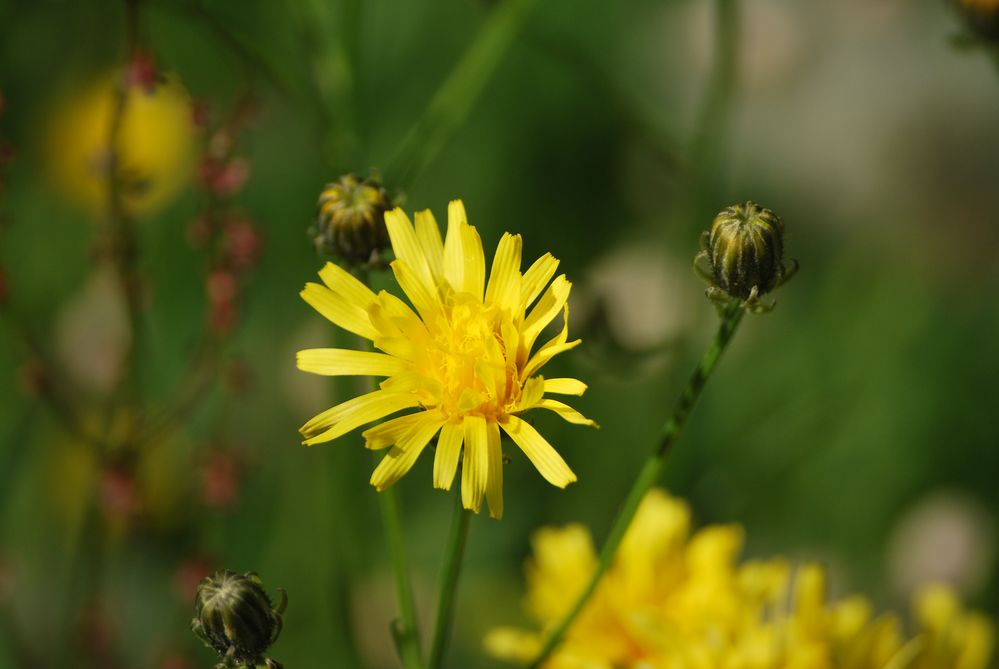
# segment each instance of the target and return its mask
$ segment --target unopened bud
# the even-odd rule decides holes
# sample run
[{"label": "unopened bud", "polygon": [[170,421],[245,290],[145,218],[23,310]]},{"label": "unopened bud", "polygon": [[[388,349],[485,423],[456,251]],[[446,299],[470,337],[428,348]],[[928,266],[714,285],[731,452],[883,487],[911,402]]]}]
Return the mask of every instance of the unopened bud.
[{"label": "unopened bud", "polygon": [[223,660],[223,665],[233,667],[264,665],[271,669],[280,669],[280,664],[263,656],[266,650],[275,642],[282,628],[282,615],[288,599],[282,589],[282,600],[276,608],[264,590],[260,578],[252,572],[241,575],[227,570],[217,572],[203,580],[198,588],[195,602],[196,614],[191,624],[194,632],[206,645],[216,651]]},{"label": "unopened bud", "polygon": [[783,245],[784,226],[782,221],[775,213],[752,202],[728,207],[718,214],[712,223],[710,230],[702,235],[702,250],[695,259],[695,268],[709,284],[708,296],[715,301],[740,300],[748,307],[768,309],[773,306],[760,305],[758,299],[769,293],[791,277],[797,269],[797,262],[786,268],[783,259]]},{"label": "unopened bud", "polygon": [[377,177],[373,176],[360,180],[351,173],[325,187],[319,196],[316,228],[310,231],[318,252],[354,263],[367,263],[376,254],[388,248],[390,243],[383,215],[393,206],[387,193]]}]

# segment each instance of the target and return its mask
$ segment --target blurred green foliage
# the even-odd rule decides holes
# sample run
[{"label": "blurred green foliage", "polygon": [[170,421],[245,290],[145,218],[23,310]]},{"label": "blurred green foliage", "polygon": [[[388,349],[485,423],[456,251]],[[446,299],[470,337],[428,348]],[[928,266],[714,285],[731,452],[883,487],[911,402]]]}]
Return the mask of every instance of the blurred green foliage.
[{"label": "blurred green foliage", "polygon": [[[564,492],[547,486],[517,453],[507,467],[504,521],[473,519],[450,666],[488,666],[479,641],[487,627],[520,620],[521,571],[531,531],[544,524],[583,521],[601,538],[713,326],[714,314],[688,264],[714,212],[750,198],[782,214],[789,233],[786,250],[803,265],[770,316],[747,318],[676,450],[664,485],[689,500],[701,522],[744,522],[751,554],[817,558],[832,567],[834,589],[867,591],[881,604],[906,609],[911,587],[899,573],[953,578],[972,604],[999,616],[999,438],[996,431],[999,367],[999,188],[999,76],[981,51],[955,51],[947,41],[962,25],[943,3],[754,1],[737,3],[734,86],[701,150],[704,93],[712,76],[714,3],[635,1],[579,5],[571,0],[543,0],[464,122],[406,193],[408,210],[432,208],[442,221],[448,199],[462,197],[489,250],[505,230],[524,234],[525,258],[552,251],[575,284],[572,328],[585,344],[552,368],[591,384],[577,408],[603,426],[596,432],[537,417],[580,479]],[[255,570],[291,596],[283,634],[270,654],[290,666],[352,666],[358,659],[345,640],[354,637],[368,666],[394,666],[388,627],[395,605],[373,490],[366,484],[373,464],[355,436],[310,449],[298,445],[297,425],[350,389],[318,386],[293,369],[295,349],[348,341],[295,295],[321,265],[305,235],[320,187],[347,170],[381,169],[490,14],[489,2],[250,3],[150,0],[141,4],[143,40],[165,70],[177,73],[193,96],[223,110],[250,89],[265,111],[245,137],[251,177],[236,202],[264,234],[264,258],[246,288],[245,318],[226,350],[253,368],[252,390],[234,399],[216,387],[167,444],[154,465],[185,499],[200,480],[188,467],[218,437],[244,446],[248,461],[236,509],[221,515],[189,502],[159,526],[136,526],[103,548],[103,582],[124,667],[162,667],[174,651],[205,667],[212,661],[187,629],[193,605],[176,594],[179,567],[194,556],[237,571]],[[88,279],[96,226],[53,191],[42,164],[46,117],[67,85],[116,66],[123,57],[123,8],[115,2],[0,1],[0,88],[6,101],[0,135],[18,149],[1,200],[0,263],[10,275],[12,297],[47,343],[57,339],[60,308]],[[23,384],[25,351],[6,326],[0,330],[0,602],[4,611],[0,667],[20,667],[18,643],[35,655],[70,646],[79,629],[77,552],[94,539],[72,515],[74,465],[53,470],[70,440]],[[194,190],[139,225],[142,269],[153,285],[142,365],[143,395],[164,401],[204,324],[204,278],[185,234],[201,203]],[[399,484],[424,631],[452,501],[432,488],[429,457]],[[651,254],[656,271],[628,273],[624,290],[601,290],[611,255],[637,249]],[[653,341],[634,342],[628,324],[652,322]],[[957,499],[941,517],[924,510]],[[353,84],[343,82],[341,67],[353,68]]]}]

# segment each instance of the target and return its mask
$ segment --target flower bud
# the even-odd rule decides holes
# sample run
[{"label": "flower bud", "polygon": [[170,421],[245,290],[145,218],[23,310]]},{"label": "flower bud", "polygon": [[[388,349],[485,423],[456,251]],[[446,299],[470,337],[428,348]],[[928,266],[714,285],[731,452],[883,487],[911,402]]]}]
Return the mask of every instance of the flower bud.
[{"label": "flower bud", "polygon": [[282,627],[282,614],[287,602],[286,596],[282,590],[282,601],[275,609],[258,576],[251,572],[242,575],[227,570],[217,572],[203,580],[198,588],[195,601],[196,615],[191,624],[193,632],[208,646],[217,652],[223,659],[223,666],[254,666],[265,663],[268,667],[281,667],[278,663],[263,657],[264,652],[277,639]]},{"label": "flower bud", "polygon": [[[709,298],[740,299],[749,306],[756,306],[758,298],[770,292],[789,278],[797,268],[796,263],[789,269],[783,264],[783,222],[775,213],[752,202],[727,207],[716,216],[709,231],[702,236],[702,250],[695,261],[695,267],[710,284]],[[706,260],[708,268],[701,268],[696,262]]]},{"label": "flower bud", "polygon": [[370,261],[373,255],[389,247],[389,239],[383,215],[393,206],[378,177],[373,175],[362,181],[350,173],[327,185],[320,194],[316,227],[310,231],[318,252],[355,263],[365,263]]}]

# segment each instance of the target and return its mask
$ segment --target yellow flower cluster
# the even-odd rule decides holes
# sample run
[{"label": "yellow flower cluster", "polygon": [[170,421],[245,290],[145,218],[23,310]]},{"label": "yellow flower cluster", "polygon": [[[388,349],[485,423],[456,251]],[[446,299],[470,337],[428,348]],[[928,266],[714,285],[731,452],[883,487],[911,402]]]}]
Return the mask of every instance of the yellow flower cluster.
[{"label": "yellow flower cluster", "polygon": [[[940,586],[929,587],[918,595],[913,612],[918,629],[912,638],[905,638],[900,620],[893,614],[875,615],[869,601],[856,595],[837,601],[827,600],[824,571],[816,565],[802,566],[795,575],[787,561],[780,559],[737,563],[744,536],[739,525],[710,526],[692,533],[689,508],[682,502],[654,489],[644,500],[610,570],[561,645],[544,665],[548,669],[985,669],[991,655],[994,629],[984,616],[963,611],[953,593]],[[546,631],[569,610],[595,568],[597,558],[588,531],[578,524],[541,530],[533,538],[534,555],[527,565],[527,611],[544,629],[539,633],[509,628],[494,629],[486,638],[486,649],[496,657],[528,663],[541,648]]]}]

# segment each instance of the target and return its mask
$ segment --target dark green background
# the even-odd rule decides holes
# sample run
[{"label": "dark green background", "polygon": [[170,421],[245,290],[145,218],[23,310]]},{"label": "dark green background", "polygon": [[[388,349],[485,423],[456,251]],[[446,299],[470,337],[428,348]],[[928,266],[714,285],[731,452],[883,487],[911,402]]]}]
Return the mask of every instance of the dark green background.
[{"label": "dark green background", "polygon": [[[959,570],[969,603],[999,614],[997,379],[999,375],[999,151],[999,74],[984,49],[954,47],[962,23],[944,3],[740,1],[734,88],[715,120],[704,110],[712,59],[713,2],[542,0],[471,112],[429,167],[406,190],[408,210],[431,208],[443,221],[448,199],[462,197],[490,255],[502,231],[523,233],[526,259],[551,250],[575,285],[572,329],[585,343],[546,372],[583,378],[591,389],[576,405],[603,426],[596,432],[540,415],[535,421],[580,477],[566,492],[549,487],[517,452],[505,472],[506,517],[473,519],[450,666],[493,666],[480,654],[481,635],[492,625],[521,622],[522,567],[532,530],[546,523],[584,522],[600,539],[713,327],[714,313],[689,265],[700,233],[723,206],[750,198],[776,210],[787,222],[787,253],[801,261],[801,275],[780,291],[774,313],[746,319],[678,446],[664,485],[691,502],[698,522],[741,522],[748,528],[747,555],[819,559],[831,568],[834,592],[867,591],[879,605],[907,609],[910,592],[897,579],[900,561],[946,559],[963,549],[948,538],[963,530],[979,573]],[[230,346],[256,373],[252,393],[227,402],[215,391],[179,434],[177,486],[192,490],[194,474],[184,469],[219,429],[252,454],[238,509],[221,518],[189,504],[168,526],[138,528],[104,563],[108,598],[119,617],[124,667],[153,667],[174,646],[206,668],[213,660],[186,629],[192,610],[173,593],[176,565],[194,553],[210,553],[218,566],[258,571],[270,588],[284,586],[291,596],[283,635],[271,653],[290,667],[351,666],[335,600],[347,597],[353,626],[371,666],[393,666],[386,625],[396,610],[373,490],[365,484],[373,466],[355,435],[311,449],[300,446],[296,428],[333,396],[302,402],[292,390],[295,348],[332,343],[338,335],[296,296],[321,265],[305,235],[320,187],[343,171],[381,168],[489,15],[485,1],[364,2],[356,32],[338,20],[316,25],[305,2],[156,2],[142,4],[144,42],[196,97],[224,106],[248,86],[264,101],[264,117],[245,137],[253,174],[237,203],[262,229],[266,254],[246,289],[245,319]],[[61,306],[88,277],[94,224],[54,194],[40,166],[41,122],[60,88],[113,66],[122,56],[123,9],[113,2],[0,2],[0,87],[8,103],[0,134],[18,149],[0,205],[11,225],[0,232],[0,261],[13,278],[14,298],[48,339]],[[0,330],[0,556],[9,574],[4,616],[38,652],[64,644],[73,557],[68,530],[50,502],[61,493],[47,454],[67,437],[16,381],[24,353],[6,327]],[[184,239],[200,200],[193,191],[141,224],[142,266],[154,285],[143,377],[147,396],[164,398],[202,324],[202,260]],[[431,458],[426,455],[399,485],[423,626],[427,628],[451,499],[431,488]],[[316,42],[333,46],[358,39],[355,155],[333,140],[347,110],[319,111],[313,78]],[[656,272],[632,271],[637,304],[626,308],[598,292],[610,255],[638,248],[652,256],[669,285],[648,286]],[[944,509],[942,521],[913,521],[933,538],[920,556],[898,543],[898,527],[918,509]],[[658,323],[658,341],[635,341],[616,309]],[[15,666],[7,638],[0,642],[0,667]],[[348,591],[336,593],[334,577],[351,570]]]}]

